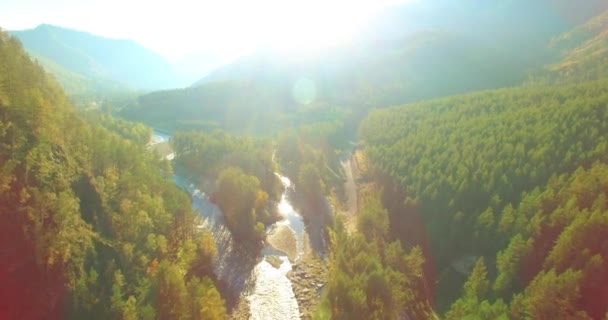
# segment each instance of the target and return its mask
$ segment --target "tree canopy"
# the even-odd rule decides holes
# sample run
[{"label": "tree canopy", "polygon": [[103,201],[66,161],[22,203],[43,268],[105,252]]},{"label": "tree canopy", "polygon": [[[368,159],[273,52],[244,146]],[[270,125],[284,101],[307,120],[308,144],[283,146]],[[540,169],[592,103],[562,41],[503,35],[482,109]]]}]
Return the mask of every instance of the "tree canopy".
[{"label": "tree canopy", "polygon": [[[596,248],[602,233],[599,220],[593,220],[597,230],[585,231],[582,225],[594,205],[600,209],[604,196],[592,190],[603,181],[602,165],[590,166],[595,162],[606,163],[608,125],[606,109],[608,102],[607,80],[598,81],[562,86],[513,88],[482,92],[374,111],[362,124],[360,131],[367,153],[376,171],[389,175],[406,193],[408,201],[416,204],[429,234],[434,264],[441,270],[448,270],[464,256],[486,256],[491,276],[496,269],[496,279],[485,279],[479,263],[469,278],[470,286],[479,286],[480,282],[491,280],[493,290],[485,295],[465,293],[452,307],[448,317],[462,318],[466,310],[475,310],[477,317],[486,318],[507,312],[508,308],[522,308],[524,317],[545,318],[554,313],[546,313],[529,296],[543,294],[539,286],[563,284],[573,297],[555,297],[564,300],[564,308],[556,314],[586,315],[596,319],[607,311],[597,307],[586,288],[585,280],[591,267],[604,259],[599,252],[584,250],[587,245]],[[585,180],[575,194],[580,195],[580,201],[565,193],[558,196],[556,186],[568,177]],[[445,305],[450,299],[442,294],[454,291],[454,284],[440,280],[437,300]],[[576,241],[572,238],[560,244],[560,235],[573,235],[575,227],[588,237]],[[393,225],[406,217],[396,214],[390,216]],[[566,273],[568,266],[576,260],[580,265]],[[585,168],[598,180],[587,180]],[[580,245],[579,251],[572,246]]]},{"label": "tree canopy", "polygon": [[4,254],[0,274],[2,280],[0,318],[15,319],[37,319],[47,317],[57,317],[103,319],[226,318],[224,303],[215,286],[212,271],[215,245],[204,232],[194,232],[192,226],[196,220],[187,194],[174,186],[164,161],[159,161],[145,146],[150,133],[148,129],[104,116],[78,114],[71,106],[54,80],[26,55],[17,40],[0,31],[0,244]]}]

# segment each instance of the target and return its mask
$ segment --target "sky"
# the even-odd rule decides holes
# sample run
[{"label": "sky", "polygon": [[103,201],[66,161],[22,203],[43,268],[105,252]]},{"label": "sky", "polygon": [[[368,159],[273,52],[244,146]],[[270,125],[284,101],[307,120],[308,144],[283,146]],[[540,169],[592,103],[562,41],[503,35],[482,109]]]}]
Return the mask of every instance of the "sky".
[{"label": "sky", "polygon": [[9,30],[17,30],[33,28],[42,23],[46,23],[79,30],[111,38],[132,39],[174,61],[202,54],[216,57],[221,60],[229,60],[253,52],[256,48],[265,47],[288,51],[313,51],[353,39],[358,29],[379,10],[387,6],[408,1],[403,0],[212,0],[109,0],[97,1],[75,0],[0,0],[0,27]]}]

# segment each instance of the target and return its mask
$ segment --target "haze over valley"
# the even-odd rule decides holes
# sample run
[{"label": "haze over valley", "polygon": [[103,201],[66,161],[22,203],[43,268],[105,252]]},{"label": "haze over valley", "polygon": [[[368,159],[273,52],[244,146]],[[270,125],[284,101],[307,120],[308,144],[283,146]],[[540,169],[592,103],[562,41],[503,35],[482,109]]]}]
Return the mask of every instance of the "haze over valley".
[{"label": "haze over valley", "polygon": [[575,2],[566,0],[452,1],[444,0],[378,1],[255,1],[134,3],[30,0],[0,5],[0,284],[0,319],[605,319],[608,315],[608,93],[608,2],[597,0]]}]

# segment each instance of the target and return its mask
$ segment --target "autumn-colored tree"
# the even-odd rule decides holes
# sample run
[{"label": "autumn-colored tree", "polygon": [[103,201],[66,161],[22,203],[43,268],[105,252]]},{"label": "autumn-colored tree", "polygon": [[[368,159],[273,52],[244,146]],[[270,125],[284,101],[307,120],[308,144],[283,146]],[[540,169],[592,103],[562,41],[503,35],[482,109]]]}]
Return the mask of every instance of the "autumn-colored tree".
[{"label": "autumn-colored tree", "polygon": [[265,238],[263,219],[267,214],[265,211],[267,196],[264,192],[260,190],[259,181],[256,177],[247,175],[239,167],[231,167],[223,170],[219,175],[216,184],[216,190],[214,194],[214,198],[219,207],[222,211],[227,225],[235,238],[242,240],[260,240]]},{"label": "autumn-colored tree", "polygon": [[[0,247],[6,253],[0,266],[1,297],[0,318],[13,319],[66,318],[75,319],[152,319],[169,314],[187,319],[190,308],[176,311],[157,301],[156,296],[171,296],[179,310],[178,292],[196,263],[201,261],[202,273],[209,273],[213,239],[206,238],[199,247],[195,240],[197,235],[191,227],[195,218],[188,195],[173,184],[166,161],[161,161],[146,148],[151,130],[141,125],[134,124],[95,112],[76,111],[51,77],[24,52],[19,42],[5,32],[0,31]],[[205,289],[216,290],[212,284]]]}]

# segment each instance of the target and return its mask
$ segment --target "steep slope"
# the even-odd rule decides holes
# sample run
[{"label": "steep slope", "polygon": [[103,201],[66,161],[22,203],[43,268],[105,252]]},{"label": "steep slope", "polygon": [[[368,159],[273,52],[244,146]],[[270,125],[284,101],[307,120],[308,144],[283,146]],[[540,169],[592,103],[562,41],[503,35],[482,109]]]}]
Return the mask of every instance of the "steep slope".
[{"label": "steep slope", "polygon": [[[0,265],[0,318],[5,319],[123,319],[152,318],[170,319],[225,319],[225,309],[210,272],[216,246],[209,233],[192,231],[195,220],[187,194],[173,185],[168,164],[146,150],[145,144],[151,133],[149,129],[109,118],[83,117],[74,110],[57,84],[36,64],[30,60],[18,40],[0,31],[0,254],[2,258]],[[123,139],[115,130],[132,139]]]},{"label": "steep slope", "polygon": [[38,55],[34,53],[30,53],[31,56],[42,65],[44,69],[55,77],[65,91],[71,96],[80,96],[103,95],[131,91],[132,89],[124,84],[116,81],[100,78],[96,78],[88,77],[78,73],[69,70],[52,60],[43,56]]},{"label": "steep slope", "polygon": [[[375,111],[363,122],[360,131],[367,153],[379,175],[388,175],[407,194],[406,205],[417,208],[424,220],[424,226],[429,234],[434,262],[440,274],[437,300],[442,309],[456,296],[459,265],[469,257],[483,256],[492,258],[506,246],[513,232],[541,222],[533,219],[534,210],[522,199],[546,185],[552,176],[570,173],[580,166],[587,167],[595,161],[608,161],[606,136],[608,132],[608,115],[605,107],[608,103],[608,84],[606,80],[569,86],[518,88],[476,93]],[[407,212],[395,212],[390,216],[393,235],[408,240],[398,227],[407,216]],[[516,216],[511,211],[519,206],[525,211],[527,216]]]},{"label": "steep slope", "polygon": [[[372,111],[360,127],[361,145],[370,161],[374,181],[383,186],[383,205],[387,208],[389,219],[388,227],[378,212],[373,219],[366,218],[365,209],[359,216],[358,232],[388,233],[388,239],[399,239],[403,245],[425,248],[426,240],[417,230],[426,230],[431,244],[431,256],[426,261],[438,274],[436,287],[431,285],[430,292],[435,292],[435,298],[420,299],[419,303],[430,302],[449,319],[600,319],[606,316],[608,309],[605,304],[606,275],[604,262],[606,258],[606,180],[608,118],[606,106],[608,102],[607,79],[567,86],[537,86],[485,91]],[[357,290],[356,275],[358,256],[351,265],[341,257],[344,249],[338,241],[333,247],[331,283],[339,284],[324,297],[322,315],[374,308],[369,299],[374,290]],[[417,311],[415,304],[401,310],[409,317]],[[585,25],[601,29],[600,18]],[[572,45],[577,48],[581,43],[597,36],[597,32]],[[574,20],[583,18],[578,10],[574,10]],[[342,228],[339,223],[335,228],[338,234]],[[382,267],[389,267],[391,263],[383,262]],[[392,286],[383,284],[387,292]]]},{"label": "steep slope", "polygon": [[532,75],[530,83],[567,83],[585,81],[599,79],[608,76],[608,10],[587,22],[568,32],[561,35],[552,41],[551,48],[556,51],[561,55],[561,60]]},{"label": "steep slope", "polygon": [[[41,25],[34,29],[10,32],[20,39],[27,51],[35,56],[45,58],[40,62],[46,66],[46,62],[50,61],[70,72],[94,81],[100,81],[103,89],[103,84],[113,82],[137,89],[158,89],[176,86],[180,83],[169,62],[157,54],[130,40],[122,40],[110,39],[75,30],[49,25]],[[62,74],[58,74],[60,80],[67,81]],[[50,66],[49,71],[55,71],[58,69]]]}]

